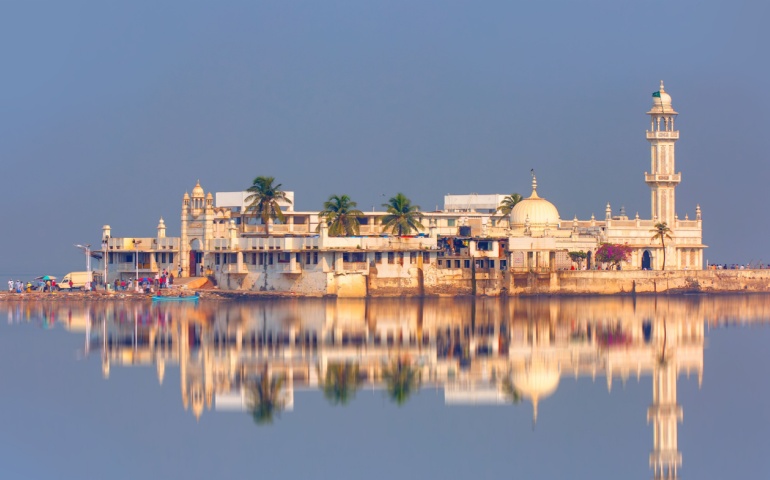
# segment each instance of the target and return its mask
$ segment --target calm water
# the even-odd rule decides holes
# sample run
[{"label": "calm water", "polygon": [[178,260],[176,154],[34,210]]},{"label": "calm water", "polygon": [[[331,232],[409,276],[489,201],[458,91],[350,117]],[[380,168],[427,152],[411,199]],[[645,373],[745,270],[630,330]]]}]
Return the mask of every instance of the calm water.
[{"label": "calm water", "polygon": [[766,439],[770,431],[770,298],[763,296],[616,299],[368,301],[290,300],[190,305],[125,303],[7,302],[0,305],[0,438],[3,478],[536,478],[653,478],[656,471],[674,469],[681,479],[770,478]]}]

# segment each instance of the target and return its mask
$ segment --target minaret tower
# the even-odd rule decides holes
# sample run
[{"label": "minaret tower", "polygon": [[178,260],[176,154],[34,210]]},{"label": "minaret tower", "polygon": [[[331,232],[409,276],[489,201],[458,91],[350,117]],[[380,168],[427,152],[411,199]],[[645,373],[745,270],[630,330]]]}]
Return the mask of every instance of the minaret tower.
[{"label": "minaret tower", "polygon": [[679,137],[679,132],[674,129],[674,119],[678,114],[672,107],[670,95],[665,92],[663,82],[661,81],[660,90],[653,93],[653,108],[646,114],[650,115],[651,123],[650,129],[646,133],[646,137],[651,145],[651,169],[650,173],[645,172],[645,182],[651,187],[651,202],[652,218],[655,223],[665,223],[671,228],[675,228],[675,189],[681,180],[681,173],[677,173],[675,169],[675,144]]},{"label": "minaret tower", "polygon": [[[649,458],[650,466],[653,470],[655,480],[678,480],[678,470],[682,464],[682,456],[678,449],[678,424],[683,418],[683,409],[677,402],[677,387],[678,365],[676,348],[667,348],[665,318],[657,322],[656,327],[662,327],[662,344],[659,352],[655,352],[656,357],[653,369],[653,401],[648,410],[647,421],[653,425],[653,449]],[[660,332],[661,328],[655,328],[655,332]]]}]

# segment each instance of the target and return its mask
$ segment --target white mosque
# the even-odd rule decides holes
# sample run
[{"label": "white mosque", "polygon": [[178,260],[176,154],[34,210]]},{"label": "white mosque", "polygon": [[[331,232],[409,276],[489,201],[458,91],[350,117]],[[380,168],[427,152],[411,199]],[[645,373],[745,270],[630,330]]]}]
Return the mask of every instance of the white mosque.
[{"label": "white mosque", "polygon": [[[628,245],[632,256],[620,265],[621,270],[703,270],[702,220],[700,206],[695,206],[694,218],[677,214],[675,190],[683,175],[676,171],[675,145],[680,136],[674,124],[677,113],[662,83],[654,95],[646,137],[650,144],[650,170],[643,176],[652,193],[650,218],[628,217],[622,208],[617,216],[607,203],[604,218],[562,219],[556,206],[539,195],[537,180],[532,173],[532,193],[513,207],[510,217],[496,211],[505,195],[446,195],[443,209],[424,213],[424,230],[410,239],[383,234],[382,210],[363,213],[359,237],[330,237],[315,211],[294,211],[293,202],[282,204],[286,221],[263,226],[248,209],[247,192],[205,192],[199,181],[190,193],[183,194],[180,237],[166,237],[165,223],[160,219],[157,238],[112,237],[109,225],[103,227],[103,247],[108,263],[108,282],[117,278],[150,277],[165,269],[183,277],[213,276],[223,288],[250,290],[255,289],[355,296],[364,296],[379,285],[371,281],[373,269],[379,282],[397,282],[402,289],[414,285],[416,294],[431,294],[432,289],[451,288],[452,282],[483,279],[500,291],[510,284],[513,274],[557,272],[576,267],[568,253],[582,251],[588,256],[581,268],[602,268],[593,257],[602,243]],[[664,223],[671,230],[664,242],[652,238],[656,225]],[[292,201],[295,192],[286,192]]]}]

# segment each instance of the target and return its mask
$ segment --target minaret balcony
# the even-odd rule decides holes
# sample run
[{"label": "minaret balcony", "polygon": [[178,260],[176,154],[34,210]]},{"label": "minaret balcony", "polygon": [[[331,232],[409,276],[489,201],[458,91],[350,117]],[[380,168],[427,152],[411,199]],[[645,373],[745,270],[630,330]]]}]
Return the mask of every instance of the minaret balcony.
[{"label": "minaret balcony", "polygon": [[650,184],[668,183],[669,184],[677,184],[681,182],[681,173],[671,174],[649,174],[645,173],[645,183]]},{"label": "minaret balcony", "polygon": [[646,138],[649,140],[662,139],[666,139],[679,140],[679,131],[646,131]]}]

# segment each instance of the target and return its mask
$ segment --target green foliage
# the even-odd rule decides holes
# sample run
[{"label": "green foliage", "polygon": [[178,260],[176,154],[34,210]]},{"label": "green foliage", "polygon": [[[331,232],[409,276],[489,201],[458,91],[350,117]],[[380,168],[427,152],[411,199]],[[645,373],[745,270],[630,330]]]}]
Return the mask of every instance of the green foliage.
[{"label": "green foliage", "polygon": [[510,215],[512,210],[515,206],[518,203],[522,200],[522,196],[517,193],[513,193],[505,197],[504,198],[499,205],[496,210],[497,211],[504,215]]},{"label": "green foliage", "polygon": [[284,376],[270,377],[265,369],[260,376],[253,381],[247,384],[248,404],[249,411],[255,423],[259,425],[268,424],[272,423],[274,416],[280,412],[285,407],[285,403],[280,395],[285,380]]},{"label": "green foliage", "polygon": [[420,223],[424,215],[419,211],[419,206],[411,204],[411,200],[401,193],[397,193],[396,196],[390,198],[388,202],[381,205],[386,208],[387,214],[381,217],[381,221],[383,225],[383,231],[389,231],[397,236],[408,235],[415,231],[426,228]]},{"label": "green foliage", "polygon": [[673,231],[668,227],[666,221],[661,223],[657,223],[654,227],[650,232],[654,234],[650,240],[660,240],[661,246],[663,250],[663,261],[662,270],[665,270],[666,258],[665,239],[671,240],[672,238],[670,234]]},{"label": "green foliage", "polygon": [[357,364],[343,363],[330,363],[327,367],[323,387],[323,394],[332,405],[345,405],[355,397],[356,392],[362,383],[359,373],[359,368]]},{"label": "green foliage", "polygon": [[360,210],[356,209],[357,203],[352,201],[348,195],[331,195],[328,200],[324,203],[324,209],[319,214],[319,220],[327,222],[330,236],[343,236],[358,235],[360,230],[360,217],[364,215]]},{"label": "green foliage", "polygon": [[604,263],[608,263],[617,268],[622,261],[629,261],[632,250],[630,246],[626,245],[603,243],[596,252],[595,257],[596,261]]},{"label": "green foliage", "polygon": [[581,251],[569,251],[568,254],[572,261],[576,263],[582,268],[583,261],[587,258],[587,252]]},{"label": "green foliage", "polygon": [[383,368],[383,377],[386,383],[386,387],[389,397],[399,406],[403,405],[414,391],[418,389],[419,385],[419,372],[405,359],[400,357],[390,365]]},{"label": "green foliage", "polygon": [[280,190],[282,184],[273,185],[274,177],[265,177],[261,176],[254,179],[252,184],[246,191],[250,193],[245,200],[248,204],[244,213],[252,212],[261,218],[262,222],[266,225],[266,233],[269,233],[269,222],[277,218],[282,222],[284,221],[284,216],[278,203],[280,201],[291,203],[284,191]]}]

